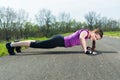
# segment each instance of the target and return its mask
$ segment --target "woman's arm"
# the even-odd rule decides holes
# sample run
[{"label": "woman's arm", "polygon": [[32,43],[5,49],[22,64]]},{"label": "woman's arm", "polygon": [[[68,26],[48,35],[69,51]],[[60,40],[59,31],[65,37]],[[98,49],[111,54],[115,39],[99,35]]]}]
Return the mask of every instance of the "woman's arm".
[{"label": "woman's arm", "polygon": [[86,35],[87,37],[87,32],[86,31],[82,31],[79,37],[81,43],[84,51],[86,54],[87,49],[87,45],[85,39]]},{"label": "woman's arm", "polygon": [[94,53],[96,47],[96,43],[94,39],[92,42],[92,49]]},{"label": "woman's arm", "polygon": [[86,50],[87,45],[86,47],[86,43],[85,39],[81,38],[80,41],[81,39],[82,47],[83,49],[86,54],[87,48]]}]

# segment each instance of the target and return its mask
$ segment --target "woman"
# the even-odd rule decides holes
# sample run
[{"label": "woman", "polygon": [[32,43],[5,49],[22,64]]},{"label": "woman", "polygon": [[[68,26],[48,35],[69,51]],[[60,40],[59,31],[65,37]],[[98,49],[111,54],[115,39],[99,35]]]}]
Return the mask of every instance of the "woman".
[{"label": "woman", "polygon": [[[75,46],[80,45],[83,47],[84,53],[89,54],[95,54],[93,53],[95,50],[95,41],[98,40],[102,39],[103,35],[103,31],[100,29],[98,28],[91,31],[86,29],[82,29],[78,30],[72,34],[68,36],[62,37],[64,36],[58,35],[57,35],[48,40],[42,41],[28,40],[26,41],[12,42],[6,44],[6,47],[10,55],[15,55],[14,48],[15,48],[17,52],[21,52],[20,48],[23,47],[39,48],[43,48],[45,49],[59,47],[64,47],[66,48]],[[92,40],[92,48],[88,47],[87,48],[86,40],[88,40],[88,39]]]}]

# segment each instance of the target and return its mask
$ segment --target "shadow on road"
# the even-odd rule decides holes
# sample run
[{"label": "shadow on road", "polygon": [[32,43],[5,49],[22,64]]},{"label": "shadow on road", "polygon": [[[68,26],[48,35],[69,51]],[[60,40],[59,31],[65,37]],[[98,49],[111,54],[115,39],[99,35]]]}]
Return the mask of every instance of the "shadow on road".
[{"label": "shadow on road", "polygon": [[119,53],[115,51],[100,51],[96,50],[97,54],[91,56],[94,56],[102,54],[106,54],[107,53],[108,54]]},{"label": "shadow on road", "polygon": [[95,51],[100,54],[105,53],[109,53],[107,54],[112,53],[119,53],[115,51],[97,51],[99,50]]},{"label": "shadow on road", "polygon": [[[22,55],[22,56],[29,55],[57,55],[70,54],[84,54],[84,52],[82,51],[44,51],[40,52],[36,51],[37,52],[23,52],[16,55],[19,56],[19,54],[23,54]],[[93,55],[90,56],[94,56],[106,53],[110,54],[113,53],[119,53],[115,51],[97,51],[96,50],[97,54]],[[20,55],[20,56],[21,56],[21,55]]]},{"label": "shadow on road", "polygon": [[44,51],[40,52],[36,51],[37,52],[23,52],[19,54],[26,55],[54,55],[55,53],[55,55],[68,54],[84,54],[84,52],[82,51]]}]

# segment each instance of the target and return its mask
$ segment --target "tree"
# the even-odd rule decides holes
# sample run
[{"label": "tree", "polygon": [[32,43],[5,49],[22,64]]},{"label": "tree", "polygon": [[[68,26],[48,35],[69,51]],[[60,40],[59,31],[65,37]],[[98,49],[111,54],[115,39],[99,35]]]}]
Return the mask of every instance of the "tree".
[{"label": "tree", "polygon": [[16,21],[17,25],[17,29],[20,31],[20,35],[19,35],[21,39],[23,36],[23,30],[24,26],[28,19],[28,17],[29,17],[27,12],[24,12],[26,11],[22,9],[18,11],[17,14]]},{"label": "tree", "polygon": [[1,11],[0,18],[1,18],[0,21],[1,27],[4,31],[5,35],[4,33],[4,39],[8,39],[6,38],[10,37],[10,34],[12,30],[12,23],[14,22],[16,15],[15,16],[15,11],[11,8],[7,7],[9,8],[4,8],[4,7],[0,9],[1,10],[0,13]]},{"label": "tree", "polygon": [[97,15],[95,12],[89,12],[89,13],[85,15],[85,18],[90,29],[94,29],[94,27],[100,27],[101,25],[101,20],[100,22],[101,18],[100,14]]},{"label": "tree", "polygon": [[60,13],[58,20],[60,22],[60,26],[62,29],[63,30],[65,31],[63,32],[69,32],[71,28],[70,21],[71,23],[71,18],[69,13],[68,13],[62,12],[64,13]]},{"label": "tree", "polygon": [[51,35],[50,33],[49,35],[51,28],[52,30],[52,26],[51,26],[54,22],[55,24],[55,18],[52,14],[50,10],[44,9],[43,9],[39,11],[37,15],[35,15],[36,19],[37,22],[40,27],[45,27],[41,29],[44,29],[41,31],[45,31],[42,33],[46,34],[44,35],[47,36],[47,37]]}]

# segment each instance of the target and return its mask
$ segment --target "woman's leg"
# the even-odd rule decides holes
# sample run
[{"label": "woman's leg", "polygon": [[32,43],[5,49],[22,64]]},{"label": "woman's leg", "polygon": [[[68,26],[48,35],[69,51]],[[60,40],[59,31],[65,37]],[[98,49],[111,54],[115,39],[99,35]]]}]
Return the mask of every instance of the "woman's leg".
[{"label": "woman's leg", "polygon": [[35,42],[35,40],[29,40],[27,41],[22,41],[9,43],[6,43],[6,47],[8,51],[9,55],[15,55],[14,48],[18,49],[15,51],[21,52],[20,48],[23,47],[29,47],[31,42]]},{"label": "woman's leg", "polygon": [[64,47],[64,38],[62,36],[58,35],[55,36],[50,39],[43,41],[30,40],[15,42],[11,42],[10,46],[13,47],[27,47],[40,48],[49,48],[60,47]]},{"label": "woman's leg", "polygon": [[33,48],[42,48],[46,49],[58,47],[64,47],[64,37],[60,36],[61,35],[57,35],[48,40],[35,42],[31,42],[30,47]]},{"label": "woman's leg", "polygon": [[6,46],[10,55],[15,55],[14,50],[15,47],[25,47],[38,48],[45,48],[45,49],[59,47],[64,47],[64,37],[60,36],[61,35],[57,35],[52,38],[48,40],[42,41],[29,40],[25,41],[21,41],[17,42],[7,43]]},{"label": "woman's leg", "polygon": [[11,43],[11,47],[30,47],[31,42],[37,42],[34,40],[28,40],[24,41],[14,42]]}]

